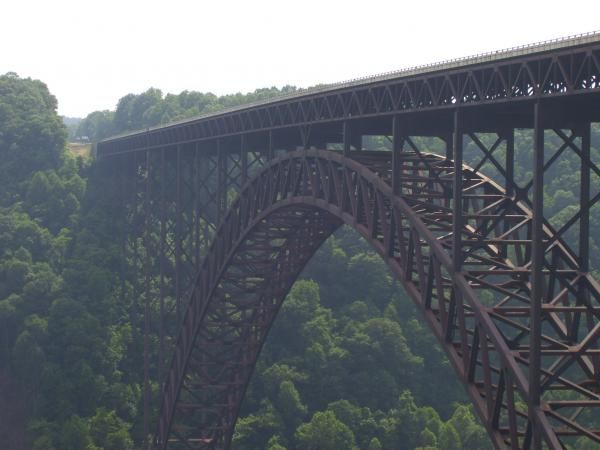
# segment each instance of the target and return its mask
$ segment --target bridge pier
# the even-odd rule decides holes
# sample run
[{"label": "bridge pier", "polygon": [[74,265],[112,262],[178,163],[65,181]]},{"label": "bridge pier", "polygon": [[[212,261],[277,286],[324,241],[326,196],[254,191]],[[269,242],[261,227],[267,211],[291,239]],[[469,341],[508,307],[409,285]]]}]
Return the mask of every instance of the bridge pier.
[{"label": "bridge pier", "polygon": [[538,415],[541,404],[540,374],[541,368],[542,305],[544,288],[543,283],[544,254],[545,250],[543,241],[544,209],[544,113],[541,104],[538,100],[534,105],[534,134],[532,198],[532,220],[531,243],[532,250],[531,263],[530,329],[529,378],[529,391],[528,412],[532,429],[532,449],[540,450],[542,443],[542,425],[538,421]]}]

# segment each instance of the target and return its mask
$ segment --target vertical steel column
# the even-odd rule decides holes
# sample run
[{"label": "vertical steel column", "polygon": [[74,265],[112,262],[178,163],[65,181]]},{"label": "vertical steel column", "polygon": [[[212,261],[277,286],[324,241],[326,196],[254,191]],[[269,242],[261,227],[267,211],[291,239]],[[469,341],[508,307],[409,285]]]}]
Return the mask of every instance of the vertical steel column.
[{"label": "vertical steel column", "polygon": [[453,228],[452,253],[453,269],[455,273],[461,271],[463,262],[462,247],[462,232],[464,224],[463,211],[463,199],[462,195],[463,185],[463,146],[462,113],[458,108],[454,113],[454,127],[452,151],[453,151],[453,168],[454,172],[453,183]]},{"label": "vertical steel column", "polygon": [[403,149],[405,136],[400,121],[400,115],[394,115],[392,121],[392,189],[395,194],[401,194],[401,157],[400,155]]},{"label": "vertical steel column", "polygon": [[178,327],[181,322],[182,316],[182,260],[182,208],[181,187],[182,181],[181,150],[181,146],[177,144],[176,153],[176,165],[175,182],[176,186],[175,199],[175,246],[175,280],[176,314]]},{"label": "vertical steel column", "polygon": [[[514,163],[514,128],[510,128],[502,131],[501,135],[505,140],[506,144],[505,167],[505,181],[504,185],[506,194],[509,199],[513,198],[515,194]],[[508,245],[500,245],[500,253],[504,259],[508,257]],[[502,232],[506,235],[510,230],[511,224],[509,220],[505,220],[503,225]]]},{"label": "vertical steel column", "polygon": [[[591,130],[591,124],[587,123],[582,125],[576,130],[576,134],[581,138],[580,171],[580,199],[578,248],[579,268],[580,272],[584,274],[589,273],[589,246],[590,226],[589,222],[590,210],[590,178],[591,172],[590,162],[591,154],[590,150]],[[583,305],[589,304],[590,297],[586,284],[583,280],[578,283],[577,290],[577,305]],[[571,339],[577,341],[580,328],[581,315],[577,314],[574,318],[571,328]]]},{"label": "vertical steel column", "polygon": [[269,161],[273,159],[274,157],[274,144],[275,146],[273,131],[269,129],[268,136],[267,159]]},{"label": "vertical steel column", "polygon": [[142,232],[140,229],[140,221],[139,216],[141,215],[140,198],[142,190],[140,179],[141,177],[140,171],[141,161],[139,161],[141,152],[134,152],[131,156],[131,161],[133,172],[131,190],[130,194],[132,199],[131,210],[131,229],[130,229],[132,240],[132,256],[133,260],[132,281],[133,297],[130,312],[130,321],[132,324],[132,340],[137,347],[140,341],[140,335],[138,326],[139,314],[139,298],[141,294],[140,280],[141,274],[139,244],[139,238]]},{"label": "vertical steel column", "polygon": [[309,126],[301,126],[300,128],[300,132],[302,143],[303,150],[306,150],[310,148],[310,130]]},{"label": "vertical steel column", "polygon": [[[506,141],[505,169],[506,174],[505,185],[506,194],[510,199],[514,194],[515,181],[514,178],[514,128],[511,127],[509,130],[505,130],[503,134]],[[508,220],[507,225],[508,227]]]},{"label": "vertical steel column", "polygon": [[247,181],[248,177],[248,153],[246,143],[246,139],[243,133],[240,137],[240,147],[241,169],[241,185],[244,186]]},{"label": "vertical steel column", "polygon": [[589,247],[590,227],[589,223],[590,209],[590,163],[591,154],[590,150],[591,142],[591,127],[590,123],[585,123],[581,130],[581,169],[580,202],[579,243],[580,270],[583,272],[589,272]]},{"label": "vertical steel column", "polygon": [[220,225],[226,210],[226,171],[227,163],[225,154],[222,147],[221,139],[216,139],[217,153],[217,225]]},{"label": "vertical steel column", "polygon": [[131,224],[130,231],[132,238],[132,253],[135,276],[132,282],[133,294],[131,322],[135,324],[137,321],[134,315],[137,313],[138,299],[140,290],[139,283],[139,274],[137,273],[139,264],[139,244],[138,239],[140,231],[139,228],[140,198],[141,192],[139,168],[140,162],[138,161],[140,152],[134,152],[130,157],[133,173],[131,180],[130,191],[128,193],[131,197]]},{"label": "vertical steel column", "polygon": [[451,131],[446,134],[442,135],[442,138],[446,145],[445,147],[445,151],[446,155],[445,156],[447,160],[452,160],[453,158],[453,145],[454,135],[453,131]]},{"label": "vertical steel column", "polygon": [[[463,115],[460,109],[454,110],[454,126],[452,146],[453,160],[453,209],[452,232],[452,263],[454,276],[457,276],[462,270],[464,257],[462,247],[462,233],[465,223],[463,213]],[[469,357],[468,339],[464,306],[462,295],[460,289],[453,289],[455,305],[457,315],[460,334],[461,356],[465,373],[468,373]]]},{"label": "vertical steel column", "polygon": [[163,367],[166,361],[165,354],[165,323],[166,319],[165,300],[166,293],[165,266],[165,261],[167,257],[166,230],[166,180],[167,174],[165,156],[165,148],[160,149],[160,171],[161,175],[160,186],[160,211],[159,215],[160,221],[160,226],[159,259],[159,281],[160,285],[159,292],[160,297],[159,337],[158,371],[159,391],[162,391],[163,382],[164,378]]},{"label": "vertical steel column", "polygon": [[351,127],[349,121],[350,120],[344,120],[343,124],[343,128],[342,132],[343,136],[343,156],[348,157],[350,153],[351,147]]},{"label": "vertical steel column", "polygon": [[[121,247],[120,270],[120,301],[124,304],[126,296],[127,263],[127,241],[128,237],[127,210],[128,202],[126,201],[131,193],[127,186],[127,171],[129,168],[129,155],[126,154],[122,156],[114,158],[117,172],[118,171],[119,177],[119,188],[120,193],[119,198],[122,220],[122,227],[120,231]],[[124,160],[119,164],[121,158]],[[134,173],[129,175],[133,177]]]},{"label": "vertical steel column", "polygon": [[150,150],[146,150],[146,176],[144,205],[145,211],[145,226],[144,235],[145,257],[144,269],[145,275],[144,314],[144,326],[143,349],[144,356],[143,369],[144,375],[143,398],[143,414],[144,446],[148,446],[149,427],[150,405],[149,355],[150,311],[150,303],[151,276],[150,272],[151,258],[150,254],[151,242],[151,204],[150,200],[151,190],[151,161]]},{"label": "vertical steel column", "polygon": [[193,211],[191,212],[192,216],[194,240],[194,274],[200,266],[202,258],[201,259],[200,218],[200,211],[201,207],[200,194],[200,187],[201,183],[199,166],[200,168],[199,146],[198,142],[194,143],[192,171],[192,180],[190,181],[192,188],[192,198],[190,204],[192,205]]},{"label": "vertical steel column", "polygon": [[544,130],[543,115],[539,99],[534,106],[534,134],[532,198],[533,202],[532,215],[532,241],[530,327],[529,380],[529,390],[528,415],[531,421],[532,433],[532,448],[536,450],[541,449],[541,433],[540,426],[534,420],[536,410],[540,407],[541,395],[540,379],[541,363],[541,343],[542,323],[541,319],[543,291],[543,268],[544,258],[543,227],[544,216],[543,205],[544,161]]}]

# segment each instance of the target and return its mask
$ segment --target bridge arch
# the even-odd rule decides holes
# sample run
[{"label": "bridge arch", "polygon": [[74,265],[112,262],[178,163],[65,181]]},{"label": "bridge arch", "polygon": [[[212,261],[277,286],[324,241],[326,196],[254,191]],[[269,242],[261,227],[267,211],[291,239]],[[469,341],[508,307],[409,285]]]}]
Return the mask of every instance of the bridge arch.
[{"label": "bridge arch", "polygon": [[[323,241],[344,223],[353,227],[385,261],[419,309],[446,352],[459,378],[463,383],[496,448],[527,448],[532,440],[530,421],[536,421],[549,448],[561,448],[559,419],[546,401],[532,416],[518,406],[528,398],[527,353],[530,271],[527,235],[531,240],[531,212],[490,180],[467,167],[463,169],[464,212],[466,218],[461,234],[465,265],[456,271],[452,256],[452,162],[437,156],[404,151],[400,158],[401,174],[398,192],[391,187],[392,161],[390,152],[358,152],[350,158],[324,149],[291,152],[273,160],[246,184],[224,218],[200,270],[184,319],[164,386],[158,426],[153,444],[155,448],[229,449],[238,412],[255,363],[276,314],[292,284]],[[550,300],[576,278],[573,254],[559,238],[548,249],[561,271],[573,270],[573,277],[546,275],[555,282],[546,295]],[[562,371],[553,374],[545,370],[545,390],[570,388],[581,396],[595,397],[596,386],[586,385]],[[563,331],[570,318],[555,312],[544,317],[548,328],[541,340],[560,347],[552,330],[570,340]],[[567,364],[594,373],[585,356]],[[588,290],[597,298],[597,289],[590,278]],[[549,241],[554,237],[548,225],[543,232]],[[582,431],[577,423],[561,424]],[[477,219],[467,220],[475,209]],[[479,292],[484,290],[490,293],[483,299]]]}]

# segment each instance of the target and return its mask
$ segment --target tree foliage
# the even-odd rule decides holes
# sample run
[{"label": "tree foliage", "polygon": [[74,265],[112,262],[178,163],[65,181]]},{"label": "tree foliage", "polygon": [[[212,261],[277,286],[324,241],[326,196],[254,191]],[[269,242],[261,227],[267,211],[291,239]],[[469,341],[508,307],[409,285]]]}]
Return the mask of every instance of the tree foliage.
[{"label": "tree foliage", "polygon": [[292,86],[285,86],[280,89],[275,87],[259,89],[247,94],[238,93],[219,97],[211,93],[204,93],[192,91],[184,91],[179,94],[163,94],[161,90],[153,88],[139,94],[128,94],[119,100],[115,111],[96,111],[91,113],[79,123],[74,138],[79,139],[86,138],[94,142],[118,133],[135,130],[139,130],[177,120],[189,118],[203,114],[216,112],[223,109],[273,97],[279,95],[293,92],[297,89]]},{"label": "tree foliage", "polygon": [[2,129],[0,135],[0,180],[2,180],[2,190],[1,203],[15,200],[14,194],[23,192],[21,186],[23,181],[28,179],[31,174],[39,170],[59,168],[61,162],[67,134],[61,119],[56,113],[57,103],[56,98],[50,94],[45,84],[36,80],[22,79],[12,72],[0,76],[0,123]]}]

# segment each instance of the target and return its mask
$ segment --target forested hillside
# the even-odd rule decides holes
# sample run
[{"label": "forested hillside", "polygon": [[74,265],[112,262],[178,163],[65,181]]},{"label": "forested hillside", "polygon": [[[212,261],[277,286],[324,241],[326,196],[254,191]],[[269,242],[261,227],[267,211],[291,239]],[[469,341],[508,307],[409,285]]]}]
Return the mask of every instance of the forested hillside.
[{"label": "forested hillside", "polygon": [[[122,295],[122,259],[117,236],[122,219],[111,202],[111,184],[101,176],[97,163],[73,157],[65,151],[67,131],[56,113],[56,101],[43,83],[9,74],[0,77],[0,402],[0,448],[20,450],[131,450],[142,442],[141,415],[142,408],[141,315],[131,314],[131,298]],[[491,447],[444,355],[425,328],[401,287],[392,279],[382,261],[350,229],[341,229],[315,256],[287,298],[261,356],[234,435],[235,450],[263,450],[487,449]],[[295,90],[287,87],[258,90],[248,95],[217,96],[195,92],[164,96],[156,89],[121,98],[115,111],[94,112],[80,123],[75,134],[95,141],[119,132],[151,126]],[[546,204],[557,222],[577,207],[577,164],[565,157],[565,165],[548,176]],[[529,178],[527,152],[519,152],[516,169],[524,181]],[[597,234],[592,249],[594,268],[600,267]],[[596,209],[592,218],[594,229],[600,229],[600,214]],[[521,132],[519,144],[526,148],[530,135]],[[385,141],[374,139],[368,145],[385,146]],[[600,159],[597,148],[593,158]]]},{"label": "forested hillside", "polygon": [[3,403],[0,409],[0,447],[4,449],[130,449],[134,447],[131,426],[138,416],[139,388],[135,373],[126,373],[126,361],[132,325],[126,321],[126,309],[113,294],[117,285],[118,251],[111,247],[111,227],[110,206],[101,203],[104,197],[98,193],[99,183],[88,181],[94,178],[94,168],[66,153],[66,129],[56,113],[56,101],[43,83],[8,74],[0,77],[0,395]]}]

